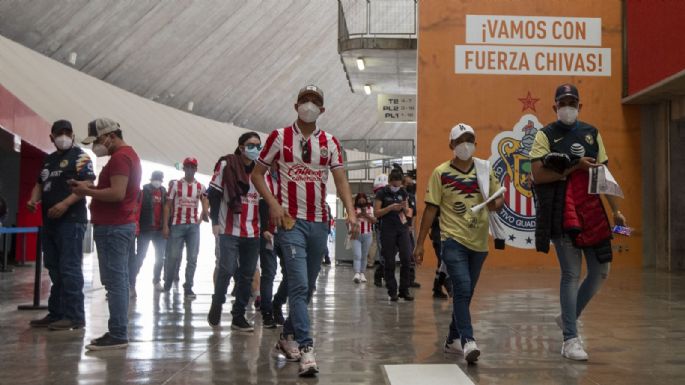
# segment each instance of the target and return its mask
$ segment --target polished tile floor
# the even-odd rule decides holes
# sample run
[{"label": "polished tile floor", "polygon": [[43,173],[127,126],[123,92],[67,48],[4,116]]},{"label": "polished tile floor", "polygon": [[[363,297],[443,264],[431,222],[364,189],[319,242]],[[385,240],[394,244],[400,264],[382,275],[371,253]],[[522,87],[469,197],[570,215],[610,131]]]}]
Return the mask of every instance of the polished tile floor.
[{"label": "polished tile floor", "polygon": [[[130,347],[126,350],[91,353],[85,351],[85,342],[106,332],[107,310],[104,290],[100,285],[95,254],[86,254],[84,260],[87,324],[85,331],[64,332],[30,329],[27,321],[45,315],[39,311],[17,311],[16,305],[31,302],[33,268],[17,268],[11,273],[0,273],[0,384],[384,384],[383,365],[406,364],[455,364],[476,384],[685,384],[685,275],[659,272],[615,269],[604,288],[590,305],[582,319],[584,325],[581,331],[591,358],[587,363],[571,362],[560,357],[561,334],[553,319],[558,310],[558,272],[553,269],[496,269],[485,266],[472,307],[476,336],[483,353],[478,365],[466,366],[462,357],[443,354],[441,348],[450,316],[450,302],[431,298],[432,271],[426,267],[419,270],[419,279],[424,287],[415,291],[417,300],[412,303],[388,301],[384,290],[368,285],[353,285],[351,267],[344,265],[322,268],[311,312],[320,373],[317,378],[301,379],[296,376],[297,365],[279,361],[270,355],[279,330],[262,330],[259,316],[252,308],[247,315],[257,323],[255,333],[239,333],[230,331],[230,313],[225,311],[221,329],[213,329],[205,322],[212,292],[213,246],[211,239],[202,246],[196,278],[197,300],[184,301],[179,290],[174,289],[170,295],[153,292],[151,281],[153,259],[151,251],[140,274],[137,299],[130,306]],[[45,304],[49,281],[44,273],[42,299]]]}]

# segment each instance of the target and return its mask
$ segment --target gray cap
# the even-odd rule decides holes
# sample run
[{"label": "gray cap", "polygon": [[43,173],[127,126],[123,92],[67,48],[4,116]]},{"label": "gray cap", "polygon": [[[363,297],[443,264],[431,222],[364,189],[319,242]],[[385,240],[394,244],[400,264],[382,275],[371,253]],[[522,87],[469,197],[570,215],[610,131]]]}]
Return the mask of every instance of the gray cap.
[{"label": "gray cap", "polygon": [[312,94],[318,96],[321,100],[323,104],[324,99],[324,95],[322,90],[318,87],[315,85],[307,85],[299,90],[297,100],[299,100],[303,95],[308,94]]},{"label": "gray cap", "polygon": [[111,119],[107,118],[99,118],[92,121],[88,123],[88,136],[81,142],[84,144],[89,144],[96,140],[100,136],[113,132],[120,129],[120,124]]},{"label": "gray cap", "polygon": [[162,171],[156,170],[158,171],[153,171],[151,176],[151,180],[156,180],[163,181],[164,175]]}]

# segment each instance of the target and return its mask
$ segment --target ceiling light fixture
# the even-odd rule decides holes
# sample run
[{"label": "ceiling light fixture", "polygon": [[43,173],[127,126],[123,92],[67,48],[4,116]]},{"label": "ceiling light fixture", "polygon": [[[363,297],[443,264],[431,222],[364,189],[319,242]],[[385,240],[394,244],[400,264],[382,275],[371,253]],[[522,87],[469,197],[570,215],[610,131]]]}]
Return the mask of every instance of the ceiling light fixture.
[{"label": "ceiling light fixture", "polygon": [[367,84],[363,86],[363,87],[365,94],[370,95],[371,93],[371,85]]},{"label": "ceiling light fixture", "polygon": [[358,69],[361,71],[365,70],[365,63],[363,58],[357,58],[356,61]]}]

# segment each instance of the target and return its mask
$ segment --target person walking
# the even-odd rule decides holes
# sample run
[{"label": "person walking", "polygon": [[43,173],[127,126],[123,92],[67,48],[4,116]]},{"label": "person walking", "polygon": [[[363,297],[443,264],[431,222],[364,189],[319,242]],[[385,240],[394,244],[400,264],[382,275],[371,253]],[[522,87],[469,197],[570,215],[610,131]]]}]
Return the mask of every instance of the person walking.
[{"label": "person walking", "polygon": [[367,259],[372,241],[372,226],[377,222],[373,214],[373,209],[365,193],[358,193],[355,198],[354,203],[359,226],[356,232],[350,229],[351,232],[352,246],[354,254],[353,267],[355,273],[353,278],[353,282],[358,283],[366,283],[367,279],[364,274],[367,266]]}]

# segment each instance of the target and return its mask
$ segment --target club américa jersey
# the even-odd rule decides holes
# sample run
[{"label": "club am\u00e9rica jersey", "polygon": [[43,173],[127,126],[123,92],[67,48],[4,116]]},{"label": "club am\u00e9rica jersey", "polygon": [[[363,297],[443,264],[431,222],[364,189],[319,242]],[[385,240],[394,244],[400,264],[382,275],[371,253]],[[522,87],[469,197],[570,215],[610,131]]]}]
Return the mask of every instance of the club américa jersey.
[{"label": "club am\u00e9rica jersey", "polygon": [[342,149],[338,140],[332,135],[318,128],[306,140],[295,122],[293,125],[275,130],[268,137],[258,160],[263,165],[274,168],[278,171],[278,181],[279,187],[276,197],[281,204],[291,217],[312,222],[325,222],[330,219],[325,207],[326,187],[329,171],[343,166]]}]

